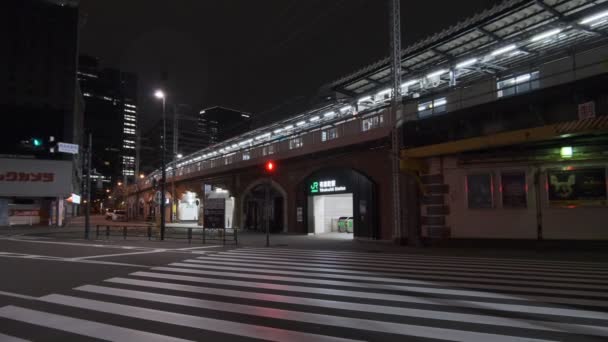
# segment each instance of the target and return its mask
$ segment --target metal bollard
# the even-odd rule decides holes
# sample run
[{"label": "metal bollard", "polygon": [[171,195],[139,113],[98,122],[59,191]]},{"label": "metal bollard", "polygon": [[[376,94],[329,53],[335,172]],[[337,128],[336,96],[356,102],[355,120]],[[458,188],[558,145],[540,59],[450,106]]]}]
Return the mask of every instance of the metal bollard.
[{"label": "metal bollard", "polygon": [[108,226],[110,225],[106,226],[106,238],[109,239],[110,233],[110,226]]},{"label": "metal bollard", "polygon": [[127,228],[125,225],[123,228],[123,239],[126,240],[127,236]]},{"label": "metal bollard", "polygon": [[226,228],[223,228],[223,237],[222,235],[223,241],[223,245],[227,244],[226,243]]},{"label": "metal bollard", "polygon": [[206,227],[203,227],[203,231],[202,229],[203,234],[202,239],[204,245],[206,242]]},{"label": "metal bollard", "polygon": [[147,228],[148,241],[149,240],[151,240],[152,234],[152,227],[149,225]]},{"label": "metal bollard", "polygon": [[100,226],[98,225],[96,225],[96,236],[97,240],[99,238]]},{"label": "metal bollard", "polygon": [[192,228],[188,228],[188,238],[189,244],[191,244],[192,236]]}]

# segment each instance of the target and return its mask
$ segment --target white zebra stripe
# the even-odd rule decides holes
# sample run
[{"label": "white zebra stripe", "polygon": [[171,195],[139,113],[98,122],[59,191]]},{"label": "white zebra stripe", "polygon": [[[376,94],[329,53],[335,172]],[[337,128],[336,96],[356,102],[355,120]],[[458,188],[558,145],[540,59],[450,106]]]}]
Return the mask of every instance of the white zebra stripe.
[{"label": "white zebra stripe", "polygon": [[[319,284],[331,286],[354,287],[358,288],[405,291],[449,295],[505,299],[526,299],[526,295],[522,294],[518,294],[506,295],[498,293],[486,292],[469,290],[449,289],[433,288],[421,286],[411,286],[341,281],[339,280],[333,280],[305,278],[312,275],[304,272],[274,271],[276,274],[288,273],[293,276],[280,276],[268,275],[264,273],[236,273],[227,271],[235,271],[258,272],[251,269],[226,267],[222,268],[216,267],[213,269],[223,269],[223,271],[212,271],[189,268],[167,267],[155,267],[151,270],[184,273],[201,274],[211,276],[219,276],[292,282],[314,284]],[[548,293],[568,296],[608,297],[608,293],[593,291],[565,290],[542,288],[525,288],[509,286],[500,287],[505,290],[529,293]],[[188,264],[174,263],[169,266],[184,266],[188,267]],[[348,279],[345,277],[332,277],[328,275],[323,277],[338,279]],[[443,285],[435,282],[427,282],[426,285]],[[500,286],[492,286],[497,289]],[[467,287],[461,284],[460,287]],[[491,288],[489,285],[484,288]]]},{"label": "white zebra stripe", "polygon": [[159,302],[170,304],[230,312],[268,318],[286,320],[346,328],[419,337],[432,338],[454,341],[513,341],[518,337],[485,333],[469,332],[459,330],[377,321],[347,317],[341,317],[304,312],[276,309],[272,308],[213,301],[166,295],[155,293],[96,286],[79,287],[77,289],[95,293],[116,296]]},{"label": "white zebra stripe", "polygon": [[0,317],[63,331],[109,341],[159,342],[188,342],[188,340],[136,330],[71,317],[33,310],[10,305],[0,309]]},{"label": "white zebra stripe", "polygon": [[0,333],[0,341],[5,342],[29,342],[29,340],[27,340],[19,338],[12,336],[7,335]]},{"label": "white zebra stripe", "polygon": [[324,254],[320,255],[316,254],[282,253],[276,254],[272,252],[265,253],[259,252],[245,252],[238,249],[217,253],[221,255],[252,257],[259,257],[272,258],[272,260],[281,260],[285,259],[303,262],[344,262],[355,263],[368,262],[389,267],[392,266],[400,266],[408,262],[415,262],[419,264],[438,265],[442,265],[446,267],[461,266],[467,267],[471,265],[477,265],[492,268],[496,266],[507,267],[513,267],[525,270],[529,267],[548,269],[553,269],[561,271],[582,272],[580,271],[593,272],[604,275],[608,274],[608,268],[599,266],[595,267],[590,267],[583,265],[568,265],[548,264],[536,261],[523,261],[525,262],[507,260],[505,261],[487,261],[483,259],[467,258],[468,260],[453,259],[441,258],[443,259],[430,258],[426,256],[409,256],[406,258],[394,258],[390,257],[376,258],[372,255],[363,254],[350,256],[341,256],[333,254]]},{"label": "white zebra stripe", "polygon": [[[211,258],[207,260],[188,259],[182,262],[202,265],[209,268],[221,265],[229,267],[246,267],[252,270],[268,268],[279,270],[292,270],[326,272],[331,277],[333,273],[361,275],[370,275],[368,279],[374,280],[371,278],[384,279],[376,276],[384,276],[392,280],[376,280],[378,281],[428,284],[425,280],[403,279],[395,278],[408,276],[414,278],[429,279],[435,281],[441,281],[441,285],[450,286],[470,286],[465,283],[473,279],[478,284],[473,287],[486,288],[492,288],[492,285],[484,285],[481,283],[486,283],[493,284],[498,283],[525,286],[540,286],[583,289],[608,290],[608,286],[586,284],[578,284],[571,281],[578,280],[582,281],[586,279],[580,278],[576,279],[570,278],[557,278],[553,279],[538,277],[521,277],[507,276],[505,280],[501,275],[487,274],[463,273],[463,276],[443,276],[444,273],[432,271],[427,272],[421,271],[412,271],[408,272],[404,270],[398,273],[361,271],[351,270],[339,268],[325,268],[298,266],[282,266],[261,264],[255,263],[251,264],[232,262],[224,262],[222,258]],[[513,280],[516,279],[529,279],[532,278],[538,278],[548,280],[544,281]],[[462,284],[454,283],[448,283],[442,281],[450,281],[464,282]],[[483,276],[483,278],[472,278],[472,276]],[[456,272],[446,272],[457,274]]]},{"label": "white zebra stripe", "polygon": [[123,316],[176,325],[234,335],[267,340],[272,341],[292,341],[297,342],[320,341],[336,342],[340,341],[345,342],[354,340],[314,334],[241,323],[182,314],[114,303],[62,295],[57,294],[40,297],[41,301],[113,314]]},{"label": "white zebra stripe", "polygon": [[441,263],[425,261],[401,261],[388,264],[381,262],[370,260],[357,260],[357,261],[338,259],[339,260],[327,260],[324,258],[303,260],[300,258],[284,257],[278,258],[271,256],[245,255],[238,254],[220,253],[197,258],[203,260],[209,258],[222,258],[228,260],[245,260],[251,262],[255,261],[266,262],[278,262],[296,265],[324,266],[322,265],[353,267],[367,269],[398,272],[407,269],[431,269],[442,270],[480,272],[478,273],[493,272],[535,275],[535,276],[544,275],[552,276],[579,277],[584,276],[599,279],[608,279],[608,272],[587,272],[579,270],[568,271],[560,267],[553,268],[529,267],[524,268],[513,266],[482,265],[455,263]]},{"label": "white zebra stripe", "polygon": [[251,254],[255,253],[265,255],[303,256],[308,257],[354,258],[383,261],[397,261],[414,259],[419,260],[426,260],[439,262],[443,261],[450,262],[485,262],[493,264],[516,265],[524,266],[529,265],[548,266],[577,269],[597,269],[601,271],[608,271],[608,267],[605,263],[599,262],[559,261],[550,261],[535,259],[513,258],[466,257],[460,256],[447,256],[424,254],[402,254],[350,252],[311,250],[287,249],[276,249],[278,248],[264,249],[241,248],[228,251],[224,253],[247,253]]},{"label": "white zebra stripe", "polygon": [[[135,286],[211,295],[255,300],[267,302],[294,304],[324,308],[357,311],[365,313],[372,313],[394,315],[408,317],[432,319],[465,323],[478,322],[482,324],[529,329],[593,335],[602,336],[608,336],[608,327],[598,327],[567,323],[505,318],[488,315],[467,314],[434,310],[415,309],[339,301],[335,301],[303,297],[297,297],[255,292],[239,291],[196,286],[121,278],[113,278],[105,281],[108,282]],[[78,290],[96,292],[100,287],[87,285],[76,289]],[[107,288],[107,294],[114,295],[118,290],[114,288]],[[138,298],[134,296],[128,296],[129,292],[123,292],[127,297]]]},{"label": "white zebra stripe", "polygon": [[[277,284],[271,283],[209,278],[202,277],[140,271],[130,275],[160,279],[166,279],[202,283],[246,287],[261,290],[273,290],[345,297],[360,298],[366,298],[374,300],[419,304],[448,306],[477,309],[492,310],[533,314],[553,315],[608,320],[608,313],[597,311],[570,309],[546,306],[534,306],[515,304],[507,304],[468,300],[461,300],[438,298],[429,298],[414,296],[388,294],[380,293],[332,289],[328,288]],[[587,302],[592,306],[593,300],[578,300],[574,302],[565,298],[556,298],[553,303],[576,304]],[[544,298],[550,299],[553,297],[527,297],[526,299],[537,301],[542,304]]]}]

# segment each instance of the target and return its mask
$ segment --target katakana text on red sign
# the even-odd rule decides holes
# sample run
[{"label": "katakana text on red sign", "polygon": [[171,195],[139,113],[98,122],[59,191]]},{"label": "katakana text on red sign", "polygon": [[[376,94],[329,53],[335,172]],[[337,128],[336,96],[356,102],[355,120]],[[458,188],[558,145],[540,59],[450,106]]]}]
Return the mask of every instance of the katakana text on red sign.
[{"label": "katakana text on red sign", "polygon": [[34,172],[36,173],[27,172],[23,172],[9,171],[11,172],[0,173],[0,181],[9,182],[44,182],[46,183],[54,181],[54,173]]}]

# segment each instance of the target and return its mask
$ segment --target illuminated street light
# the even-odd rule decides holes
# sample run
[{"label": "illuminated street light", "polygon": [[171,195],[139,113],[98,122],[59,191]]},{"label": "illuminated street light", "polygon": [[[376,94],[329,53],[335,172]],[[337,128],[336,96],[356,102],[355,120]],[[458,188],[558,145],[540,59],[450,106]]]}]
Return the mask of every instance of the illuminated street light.
[{"label": "illuminated street light", "polygon": [[117,184],[118,186],[122,186],[123,183],[122,182],[118,182]]},{"label": "illuminated street light", "polygon": [[106,193],[109,193],[110,191],[110,189],[106,189]]},{"label": "illuminated street light", "polygon": [[145,178],[144,174],[140,174],[139,177],[141,179]]},{"label": "illuminated street light", "polygon": [[154,94],[155,97],[159,99],[164,99],[165,97],[165,95],[163,91],[161,90],[156,90]]}]

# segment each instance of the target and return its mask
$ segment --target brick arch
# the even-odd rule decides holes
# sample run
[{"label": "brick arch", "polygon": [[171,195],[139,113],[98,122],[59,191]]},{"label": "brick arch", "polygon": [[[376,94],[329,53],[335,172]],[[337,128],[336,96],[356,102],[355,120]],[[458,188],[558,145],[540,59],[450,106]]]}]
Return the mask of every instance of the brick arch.
[{"label": "brick arch", "polygon": [[[245,220],[245,216],[242,211],[244,207],[244,202],[245,198],[249,193],[253,189],[257,186],[265,183],[269,180],[266,178],[259,178],[249,183],[241,193],[238,200],[239,204],[240,216],[240,226],[244,228]],[[283,198],[283,232],[288,232],[288,196],[286,191],[281,184],[271,179],[270,182],[271,187],[280,193]]]}]

